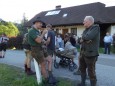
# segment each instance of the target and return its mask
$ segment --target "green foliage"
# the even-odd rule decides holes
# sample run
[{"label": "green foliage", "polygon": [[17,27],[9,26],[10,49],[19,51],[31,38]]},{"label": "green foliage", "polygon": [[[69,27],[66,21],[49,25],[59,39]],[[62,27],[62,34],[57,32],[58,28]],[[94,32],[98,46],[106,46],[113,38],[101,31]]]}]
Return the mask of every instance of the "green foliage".
[{"label": "green foliage", "polygon": [[8,45],[6,46],[10,49],[14,48],[15,47],[17,49],[23,49],[22,40],[23,42],[23,36],[19,35],[17,37],[13,37],[9,38]]},{"label": "green foliage", "polygon": [[19,30],[18,29],[13,23],[9,22],[1,23],[0,21],[0,36],[3,32],[4,33],[9,37],[15,37],[19,34]]},{"label": "green foliage", "polygon": [[111,52],[115,54],[115,45],[112,45],[111,48]]},{"label": "green foliage", "polygon": [[4,33],[7,34],[9,33],[9,28],[6,26],[1,24],[0,27],[0,34]]},{"label": "green foliage", "polygon": [[23,35],[28,32],[27,28],[24,27],[24,24],[20,23],[22,24],[14,24],[17,26],[21,36],[22,35]]},{"label": "green foliage", "polygon": [[22,19],[20,24],[16,23],[15,24],[18,28],[20,32],[20,35],[23,35],[28,32],[27,28],[24,26],[26,22],[27,24],[28,20],[25,16],[25,12],[23,15],[23,19]]}]

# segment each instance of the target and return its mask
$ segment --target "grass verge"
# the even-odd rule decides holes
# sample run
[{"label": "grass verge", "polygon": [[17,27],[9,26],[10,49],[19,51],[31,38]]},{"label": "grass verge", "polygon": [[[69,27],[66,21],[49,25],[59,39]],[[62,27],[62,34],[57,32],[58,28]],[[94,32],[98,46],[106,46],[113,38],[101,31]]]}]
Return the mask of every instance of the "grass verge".
[{"label": "grass verge", "polygon": [[[0,86],[39,86],[37,83],[35,76],[27,76],[22,69],[12,66],[11,66],[4,64],[0,64]],[[65,79],[59,78],[59,82],[57,86],[73,86],[73,81],[69,80],[70,79]]]}]

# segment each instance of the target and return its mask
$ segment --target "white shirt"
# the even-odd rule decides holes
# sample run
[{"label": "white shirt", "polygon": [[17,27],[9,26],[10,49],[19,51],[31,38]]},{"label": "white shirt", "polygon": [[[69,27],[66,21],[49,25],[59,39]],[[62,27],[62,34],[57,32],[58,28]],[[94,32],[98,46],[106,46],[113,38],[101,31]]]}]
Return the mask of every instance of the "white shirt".
[{"label": "white shirt", "polygon": [[0,43],[4,42],[7,43],[9,39],[8,37],[0,37]]},{"label": "white shirt", "polygon": [[105,36],[104,38],[104,42],[107,43],[112,43],[113,40],[112,36],[108,35],[110,36]]},{"label": "white shirt", "polygon": [[47,39],[48,33],[48,32],[44,35],[45,39]]}]

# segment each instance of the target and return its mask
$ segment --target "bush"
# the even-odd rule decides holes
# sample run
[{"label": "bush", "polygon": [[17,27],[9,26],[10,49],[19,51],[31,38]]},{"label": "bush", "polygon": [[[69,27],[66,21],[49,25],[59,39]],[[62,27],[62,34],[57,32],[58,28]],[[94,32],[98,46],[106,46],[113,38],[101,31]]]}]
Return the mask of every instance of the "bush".
[{"label": "bush", "polygon": [[0,36],[3,32],[4,33],[9,37],[16,36],[19,34],[19,30],[18,29],[13,23],[9,22],[4,22],[6,23],[0,23]]},{"label": "bush", "polygon": [[22,37],[21,35],[16,37],[11,37],[8,42],[8,48],[11,49],[15,47],[17,49],[23,49],[22,43],[23,39],[23,35]]},{"label": "bush", "polygon": [[115,45],[112,45],[111,49],[112,53],[115,53]]}]

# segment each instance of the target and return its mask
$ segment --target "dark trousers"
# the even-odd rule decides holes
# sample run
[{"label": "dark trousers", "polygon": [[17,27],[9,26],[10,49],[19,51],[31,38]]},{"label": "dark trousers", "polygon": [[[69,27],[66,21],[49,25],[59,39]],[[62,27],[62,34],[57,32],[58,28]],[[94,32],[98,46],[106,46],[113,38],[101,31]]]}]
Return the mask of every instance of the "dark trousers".
[{"label": "dark trousers", "polygon": [[5,52],[7,48],[7,44],[5,43],[1,43],[0,46],[0,51],[4,51]]},{"label": "dark trousers", "polygon": [[104,54],[108,54],[106,53],[110,54],[111,47],[111,43],[104,43],[105,49]]},{"label": "dark trousers", "polygon": [[86,69],[87,67],[88,73],[90,80],[96,80],[95,66],[96,60],[97,62],[97,57],[89,57],[81,56],[80,59],[80,68],[81,74],[86,74]]}]

